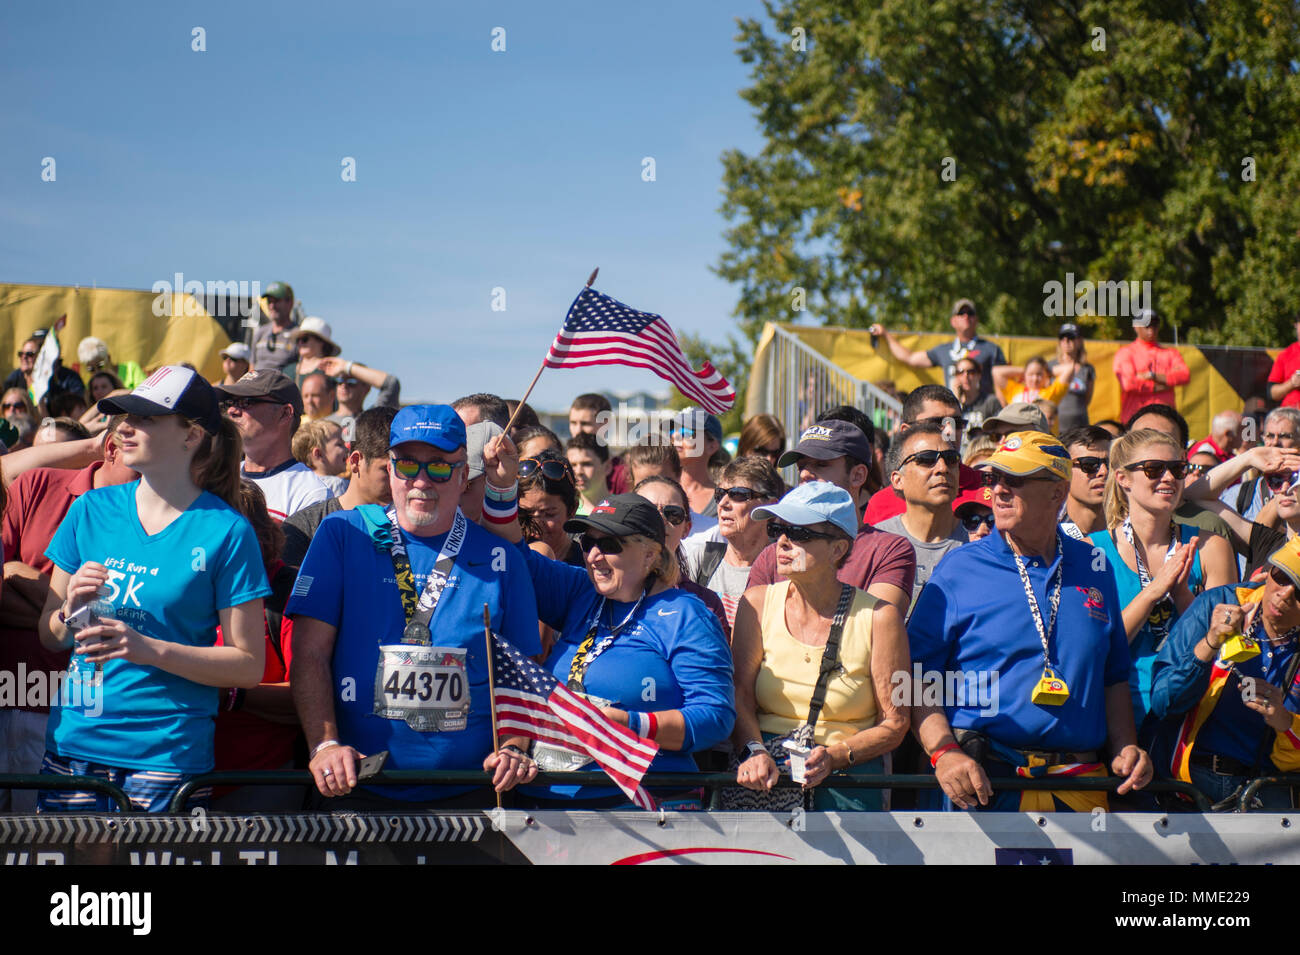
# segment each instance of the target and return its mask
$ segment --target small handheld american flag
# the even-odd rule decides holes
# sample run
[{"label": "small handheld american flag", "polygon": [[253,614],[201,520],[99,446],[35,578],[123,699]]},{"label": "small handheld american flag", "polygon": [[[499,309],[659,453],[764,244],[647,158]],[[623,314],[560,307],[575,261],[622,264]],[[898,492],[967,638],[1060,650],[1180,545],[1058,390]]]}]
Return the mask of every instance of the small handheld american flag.
[{"label": "small handheld american flag", "polygon": [[494,692],[497,727],[502,736],[515,735],[588,754],[636,805],[653,810],[657,805],[641,785],[641,780],[659,750],[656,744],[639,736],[628,728],[612,722],[593,704],[571,692],[547,672],[494,633],[492,637]]},{"label": "small handheld american flag", "polygon": [[649,369],[673,384],[688,398],[711,413],[722,414],[735,403],[735,391],[725,378],[708,362],[698,372],[692,368],[670,326],[660,315],[635,310],[589,287],[584,287],[569,309],[562,330],[548,352],[544,366],[556,368],[572,368],[606,364],[620,364]]}]

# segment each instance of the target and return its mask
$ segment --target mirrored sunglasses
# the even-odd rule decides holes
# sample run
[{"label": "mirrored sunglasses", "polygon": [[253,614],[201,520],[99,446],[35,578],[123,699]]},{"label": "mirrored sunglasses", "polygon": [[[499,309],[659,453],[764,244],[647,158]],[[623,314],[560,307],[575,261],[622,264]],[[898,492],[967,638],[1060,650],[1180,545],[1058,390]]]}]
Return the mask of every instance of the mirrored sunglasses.
[{"label": "mirrored sunglasses", "polygon": [[453,462],[437,461],[421,462],[411,459],[390,457],[393,467],[396,474],[407,481],[414,481],[422,470],[430,480],[436,483],[442,483],[448,481],[456,469],[465,465],[464,461]]}]

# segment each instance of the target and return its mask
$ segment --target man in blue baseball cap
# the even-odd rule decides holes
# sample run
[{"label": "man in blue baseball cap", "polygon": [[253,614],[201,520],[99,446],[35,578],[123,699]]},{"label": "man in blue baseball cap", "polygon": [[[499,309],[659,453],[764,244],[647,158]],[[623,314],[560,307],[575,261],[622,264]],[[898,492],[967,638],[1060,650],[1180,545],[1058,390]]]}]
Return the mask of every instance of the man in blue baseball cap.
[{"label": "man in blue baseball cap", "polygon": [[328,516],[321,524],[306,555],[286,611],[295,620],[292,683],[294,699],[311,753],[310,768],[328,809],[397,809],[432,802],[440,806],[492,806],[492,794],[465,787],[393,787],[355,792],[361,756],[388,751],[387,769],[478,769],[488,760],[498,790],[509,788],[529,775],[526,757],[509,750],[494,754],[483,611],[487,605],[493,629],[529,656],[541,653],[532,583],[519,552],[467,520],[458,506],[467,478],[466,428],[454,409],[442,404],[405,407],[393,419],[388,443],[392,506],[364,505]]}]

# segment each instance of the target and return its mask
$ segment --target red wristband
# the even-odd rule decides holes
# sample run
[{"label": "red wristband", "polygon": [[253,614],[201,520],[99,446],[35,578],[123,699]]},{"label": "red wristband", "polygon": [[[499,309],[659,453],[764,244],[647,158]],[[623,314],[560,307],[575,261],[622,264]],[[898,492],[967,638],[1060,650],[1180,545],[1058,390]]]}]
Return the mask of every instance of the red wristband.
[{"label": "red wristband", "polygon": [[955,742],[951,742],[940,747],[933,752],[930,757],[930,761],[932,768],[937,767],[937,763],[942,756],[951,751],[960,749],[960,745]]}]

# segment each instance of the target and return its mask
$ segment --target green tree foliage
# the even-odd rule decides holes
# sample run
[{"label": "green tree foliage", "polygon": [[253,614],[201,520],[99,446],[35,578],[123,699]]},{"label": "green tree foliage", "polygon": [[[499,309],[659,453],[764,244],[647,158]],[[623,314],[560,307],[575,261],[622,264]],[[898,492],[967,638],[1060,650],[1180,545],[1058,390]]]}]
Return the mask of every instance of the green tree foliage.
[{"label": "green tree foliage", "polygon": [[766,321],[794,321],[794,289],[805,289],[808,314],[830,324],[946,329],[951,302],[962,295],[976,300],[988,331],[1053,335],[1058,319],[1044,316],[1044,282],[1150,280],[1157,308],[1192,341],[1232,344],[1285,344],[1300,303],[1300,234],[1293,214],[1300,181],[1300,4],[1281,0],[1246,3],[1074,2],[767,0],[767,22],[741,21],[738,53],[752,68],[752,84],[740,94],[753,106],[767,143],[759,154],[724,153],[724,213],[732,224],[717,272],[739,286],[737,316],[751,340]]}]

